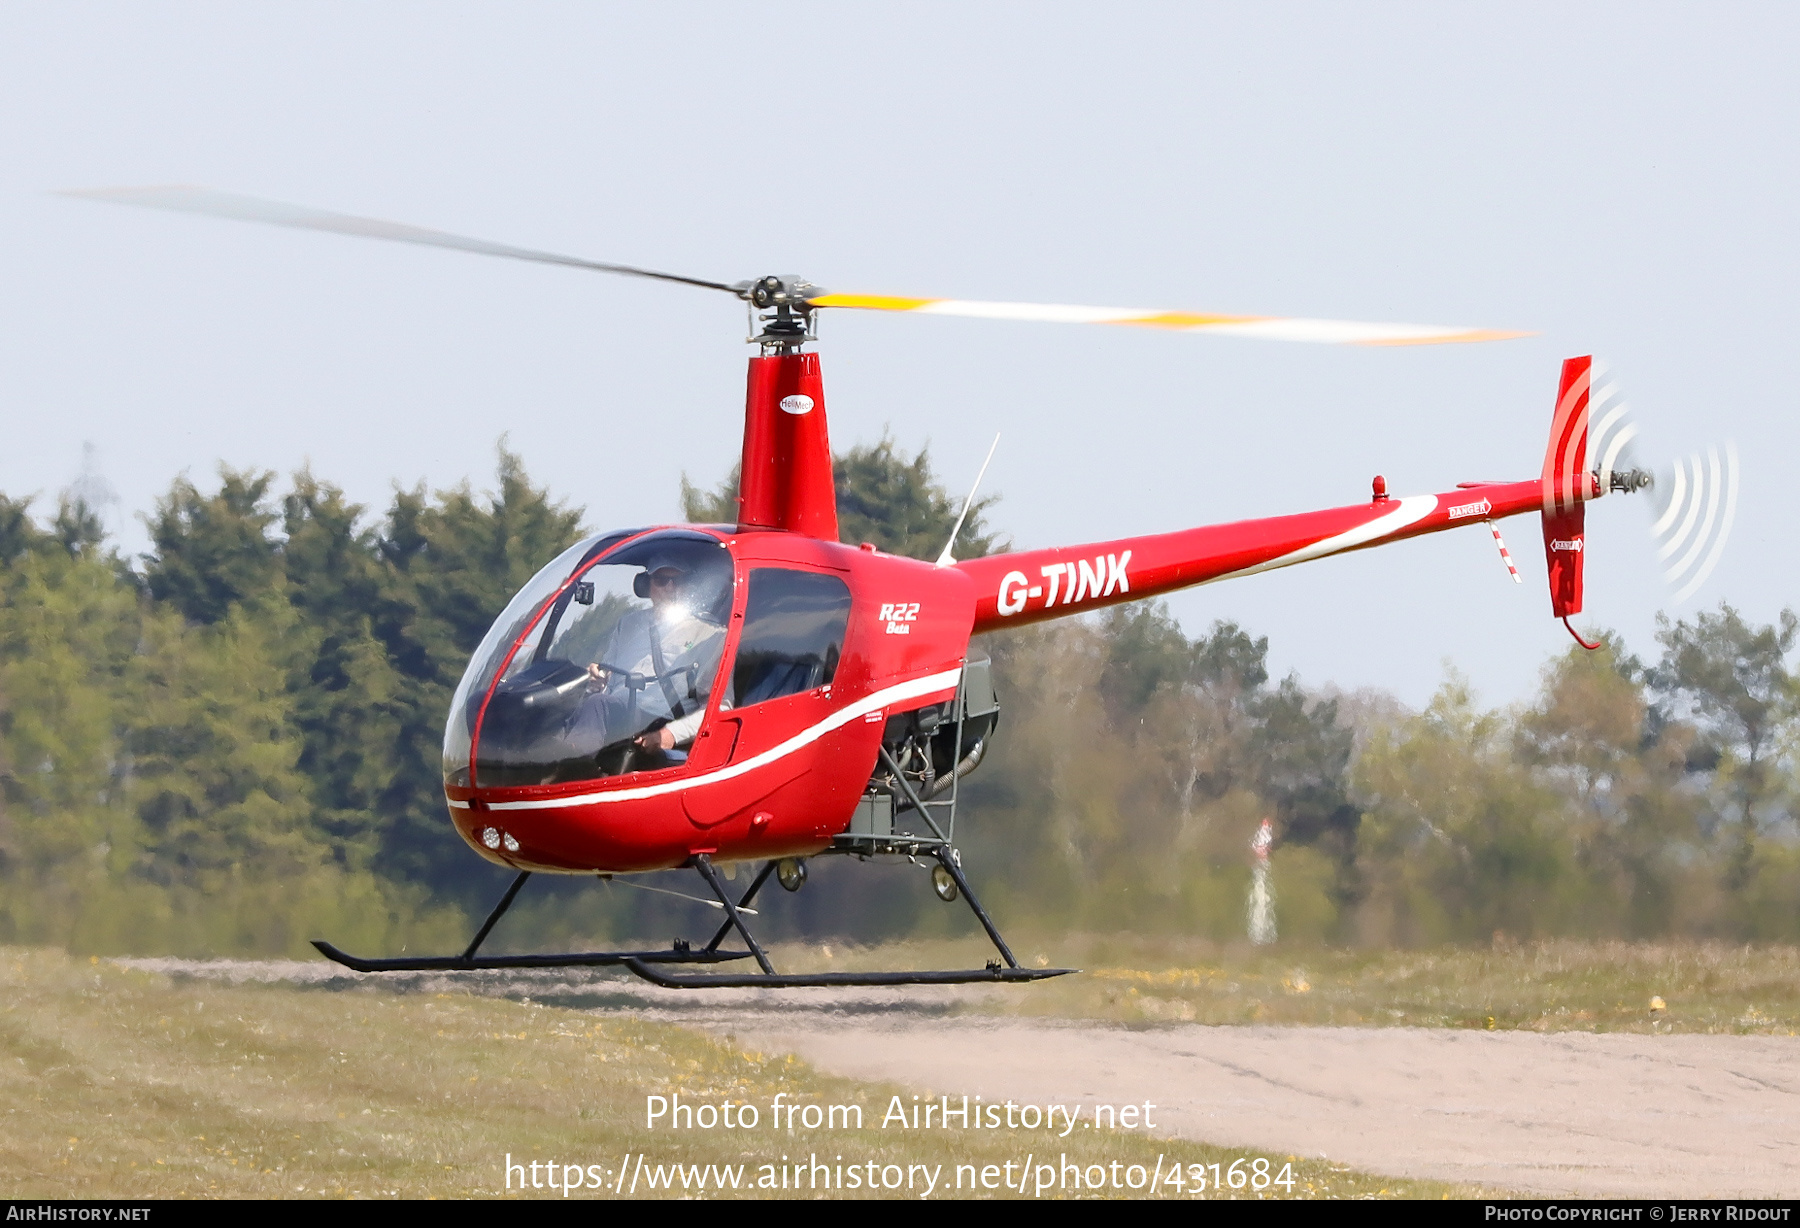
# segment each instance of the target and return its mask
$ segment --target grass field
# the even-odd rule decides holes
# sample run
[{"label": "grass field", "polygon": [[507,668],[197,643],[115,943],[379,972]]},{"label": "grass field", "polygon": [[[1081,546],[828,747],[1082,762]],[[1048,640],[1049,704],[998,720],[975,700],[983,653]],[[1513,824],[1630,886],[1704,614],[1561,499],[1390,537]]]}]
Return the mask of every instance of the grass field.
[{"label": "grass field", "polygon": [[[1017,991],[998,991],[971,998],[965,1010],[1106,1020],[1129,1024],[1173,1023],[1386,1026],[1794,1035],[1800,1028],[1800,948],[1690,943],[1642,944],[1564,940],[1479,949],[1453,948],[1411,952],[1232,946],[1137,937],[1064,936],[1017,943],[1021,962],[1076,967],[1084,971]],[[796,971],[851,966],[967,966],[970,945],[909,943],[859,950],[807,947],[777,949],[778,964]]]},{"label": "grass field", "polygon": [[[877,1124],[896,1089],[825,1077],[785,1055],[748,1053],[686,1029],[502,998],[285,985],[240,986],[170,977],[46,951],[0,950],[0,1196],[12,1198],[344,1197],[507,1197],[504,1156],[520,1164],[590,1165],[608,1183],[625,1156],[648,1152],[647,1164],[744,1165],[749,1187],[784,1158],[942,1167],[936,1196],[953,1196],[957,1165],[998,1166],[1064,1153],[1072,1164],[1160,1167],[1218,1165],[1223,1174],[1245,1153],[1118,1131],[1076,1131],[1064,1140],[1041,1131],[883,1131]],[[1293,1194],[1314,1197],[1459,1197],[1482,1190],[1379,1177],[1292,1158]],[[645,1130],[645,1097],[678,1093],[691,1102],[732,1100],[764,1106],[758,1132]],[[777,1093],[815,1104],[861,1104],[867,1129],[773,1131],[767,1107]],[[694,1196],[698,1189],[650,1189],[639,1171],[638,1196]],[[509,1196],[562,1196],[558,1189],[517,1190]],[[1115,978],[1094,977],[1093,986],[1124,984]],[[581,1188],[574,1196],[616,1196]],[[1291,1157],[1273,1156],[1275,1174]]]},{"label": "grass field", "polygon": [[[1127,1132],[902,1132],[877,1125],[895,1090],[825,1076],[782,1054],[755,1054],[682,1027],[510,998],[409,991],[374,983],[241,985],[169,976],[37,950],[0,950],[0,1189],[5,1197],[373,1197],[562,1196],[558,1189],[507,1190],[503,1161],[590,1165],[609,1183],[620,1163],[745,1165],[745,1195],[784,1158],[942,1167],[937,1197],[959,1164],[1002,1165],[1054,1153],[1087,1164],[1229,1166],[1241,1153]],[[1127,938],[1067,937],[1020,944],[1024,959],[1082,967],[1083,974],[1019,989],[970,991],[948,1010],[1095,1019],[1142,1027],[1178,1022],[1783,1034],[1800,1031],[1800,950],[1696,944],[1645,945],[1569,942],[1418,952],[1261,949]],[[776,958],[789,969],[968,964],[968,944],[907,943],[875,948],[784,946]],[[1291,1160],[1297,1196],[1473,1196],[1478,1190],[1373,1176],[1275,1155],[1275,1172]],[[672,1132],[644,1127],[645,1097],[678,1093],[692,1103],[729,1100],[765,1106],[759,1131]],[[866,1129],[773,1131],[766,1108],[778,1093],[805,1103],[862,1105]],[[651,1189],[638,1169],[640,1196],[694,1196],[700,1189]],[[575,1196],[619,1196],[583,1188]]]}]

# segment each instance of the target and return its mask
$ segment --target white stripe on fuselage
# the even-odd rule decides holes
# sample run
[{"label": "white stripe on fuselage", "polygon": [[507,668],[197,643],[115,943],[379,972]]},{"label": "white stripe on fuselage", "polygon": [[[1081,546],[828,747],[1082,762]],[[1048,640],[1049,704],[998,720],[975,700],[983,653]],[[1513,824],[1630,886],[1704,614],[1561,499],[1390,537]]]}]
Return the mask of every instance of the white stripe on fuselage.
[{"label": "white stripe on fuselage", "polygon": [[1396,501],[1397,507],[1391,512],[1339,534],[1321,540],[1263,563],[1214,577],[1214,581],[1250,575],[1319,558],[1353,548],[1390,535],[1422,519],[1436,509],[1438,502],[1436,495],[1406,496]]},{"label": "white stripe on fuselage", "polygon": [[736,764],[693,778],[634,788],[618,789],[550,799],[488,803],[487,809],[498,811],[542,809],[644,799],[730,779],[771,763],[818,740],[826,734],[881,708],[957,686],[962,672],[960,668],[906,682],[877,692],[854,703],[769,750]]}]

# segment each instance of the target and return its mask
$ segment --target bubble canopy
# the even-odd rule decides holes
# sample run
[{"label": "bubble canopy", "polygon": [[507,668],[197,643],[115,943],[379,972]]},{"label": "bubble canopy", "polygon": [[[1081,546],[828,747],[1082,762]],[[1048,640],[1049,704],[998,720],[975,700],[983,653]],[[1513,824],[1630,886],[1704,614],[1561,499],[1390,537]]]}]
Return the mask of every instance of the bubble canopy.
[{"label": "bubble canopy", "polygon": [[444,743],[444,772],[447,785],[513,787],[588,780],[679,765],[698,730],[719,675],[732,601],[733,562],[723,541],[704,533],[678,529],[647,533],[628,531],[595,536],[570,547],[533,577],[505,608],[473,655],[452,702]]}]

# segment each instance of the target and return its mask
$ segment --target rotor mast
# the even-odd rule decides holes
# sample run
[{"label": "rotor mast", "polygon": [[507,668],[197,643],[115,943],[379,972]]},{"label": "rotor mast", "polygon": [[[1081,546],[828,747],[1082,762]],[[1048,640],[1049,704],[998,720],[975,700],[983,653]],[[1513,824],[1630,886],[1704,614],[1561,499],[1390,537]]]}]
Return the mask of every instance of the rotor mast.
[{"label": "rotor mast", "polygon": [[761,353],[749,360],[743,445],[740,469],[738,531],[788,531],[828,541],[839,540],[835,490],[819,356],[802,350],[806,343],[816,338],[816,315],[808,300],[821,292],[800,277],[772,275],[734,287],[749,306],[753,341]]}]

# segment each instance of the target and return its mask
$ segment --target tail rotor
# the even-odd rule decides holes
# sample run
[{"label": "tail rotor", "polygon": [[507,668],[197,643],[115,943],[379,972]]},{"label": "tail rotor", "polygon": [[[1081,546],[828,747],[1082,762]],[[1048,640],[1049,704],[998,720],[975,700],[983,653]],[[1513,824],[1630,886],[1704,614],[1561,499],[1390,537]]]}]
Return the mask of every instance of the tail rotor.
[{"label": "tail rotor", "polygon": [[1585,646],[1594,647],[1575,632],[1568,619],[1582,609],[1586,503],[1610,494],[1654,491],[1652,534],[1659,566],[1677,604],[1691,597],[1710,575],[1722,555],[1735,518],[1739,464],[1736,447],[1730,440],[1655,468],[1641,461],[1638,429],[1611,370],[1589,355],[1565,360],[1543,473],[1543,525],[1554,613]]},{"label": "tail rotor", "polygon": [[1678,604],[1693,595],[1707,579],[1721,557],[1735,519],[1739,463],[1735,443],[1727,439],[1722,449],[1715,444],[1676,461],[1658,474],[1655,483],[1659,495],[1656,519],[1650,528],[1664,580],[1674,589],[1674,601]]}]

